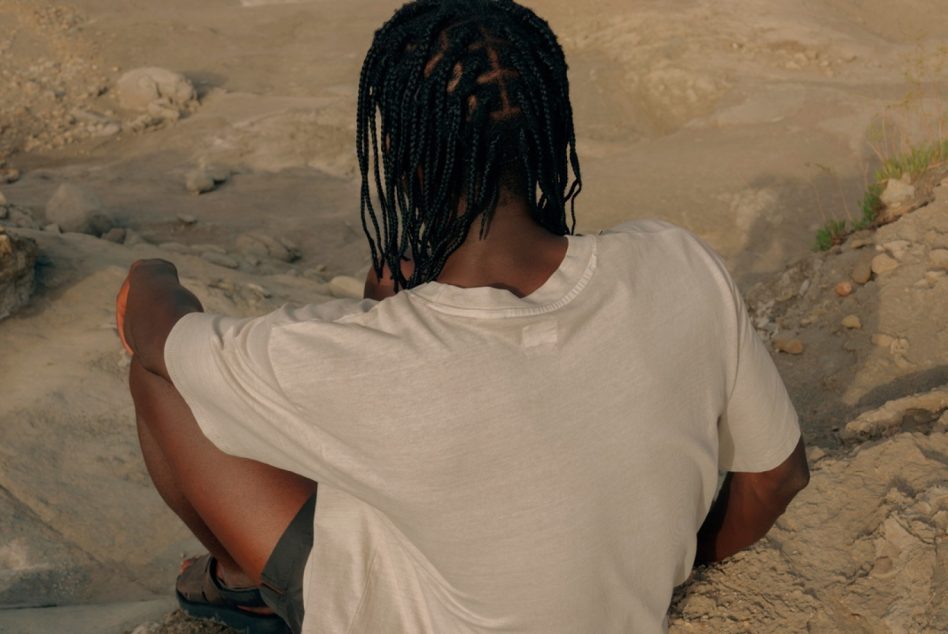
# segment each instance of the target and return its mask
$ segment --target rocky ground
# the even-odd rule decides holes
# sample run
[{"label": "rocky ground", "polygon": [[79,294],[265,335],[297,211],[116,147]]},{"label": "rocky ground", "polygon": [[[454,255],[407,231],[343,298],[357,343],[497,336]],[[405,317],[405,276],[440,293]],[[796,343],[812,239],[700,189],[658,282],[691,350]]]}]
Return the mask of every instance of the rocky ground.
[{"label": "rocky ground", "polygon": [[[881,0],[774,3],[761,0],[641,2],[533,2],[560,35],[569,58],[586,187],[579,208],[581,231],[593,231],[630,217],[657,216],[693,229],[723,254],[741,285],[758,331],[768,342],[800,412],[813,469],[812,482],[762,543],[721,565],[703,568],[678,592],[670,614],[672,632],[926,632],[948,621],[948,414],[948,187],[944,165],[908,183],[891,183],[890,224],[856,234],[828,252],[812,253],[814,230],[829,218],[851,216],[879,157],[895,155],[911,140],[937,138],[948,94],[943,33],[948,7],[938,0],[910,0],[896,9]],[[287,0],[129,0],[116,12],[114,0],[0,1],[0,105],[0,566],[0,632],[152,633],[219,632],[172,613],[171,585],[181,556],[199,548],[150,488],[137,447],[125,382],[127,361],[115,337],[112,301],[129,263],[144,256],[171,259],[211,311],[253,315],[281,305],[358,294],[368,261],[358,217],[352,146],[355,78],[372,31],[399,2]]]}]

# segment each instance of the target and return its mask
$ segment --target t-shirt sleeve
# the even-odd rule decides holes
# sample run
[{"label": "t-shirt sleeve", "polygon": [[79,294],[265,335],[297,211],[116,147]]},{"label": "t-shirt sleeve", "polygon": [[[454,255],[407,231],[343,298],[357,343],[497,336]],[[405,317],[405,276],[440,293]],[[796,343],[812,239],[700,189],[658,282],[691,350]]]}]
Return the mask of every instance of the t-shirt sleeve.
[{"label": "t-shirt sleeve", "polygon": [[724,353],[732,360],[728,365],[731,369],[725,407],[718,424],[719,448],[719,469],[724,471],[761,472],[775,468],[789,456],[799,441],[801,434],[797,415],[784,383],[768,350],[752,325],[746,306],[737,287],[719,256],[700,240],[696,239],[701,248],[710,256],[713,272],[720,281],[725,305],[725,319],[730,322],[729,335],[724,338],[728,349]]},{"label": "t-shirt sleeve", "polygon": [[325,305],[296,309],[284,308],[261,317],[245,319],[202,313],[191,313],[178,321],[165,343],[165,360],[172,382],[190,408],[203,433],[220,449],[226,453],[267,463],[283,469],[311,476],[312,462],[299,441],[308,434],[306,419],[285,392],[276,376],[271,358],[271,339],[276,329],[307,319],[328,319],[364,308],[363,303],[347,300],[338,300]]}]

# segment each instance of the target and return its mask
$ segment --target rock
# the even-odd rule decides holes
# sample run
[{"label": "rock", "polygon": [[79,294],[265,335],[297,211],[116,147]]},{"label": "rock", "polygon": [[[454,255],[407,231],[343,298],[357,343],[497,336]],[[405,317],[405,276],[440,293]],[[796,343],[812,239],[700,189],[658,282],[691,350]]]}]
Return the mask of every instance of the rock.
[{"label": "rock", "polygon": [[[115,89],[120,105],[124,108],[140,112],[146,112],[155,116],[151,110],[162,110],[161,115],[167,114],[163,110],[177,114],[196,108],[197,94],[191,82],[182,75],[165,69],[153,67],[146,67],[131,70],[123,74],[116,83]],[[148,108],[154,104],[159,104],[159,108]]]},{"label": "rock", "polygon": [[0,192],[0,206],[4,206],[7,204],[7,200],[1,190]]},{"label": "rock", "polygon": [[28,209],[13,205],[8,205],[4,207],[0,207],[4,213],[1,217],[6,216],[6,224],[19,228],[33,229],[37,230],[42,228],[42,225],[36,220]]},{"label": "rock", "polygon": [[881,245],[883,249],[889,253],[896,260],[902,260],[910,244],[907,240],[893,240],[885,243]]},{"label": "rock", "polygon": [[842,326],[848,329],[861,329],[862,325],[859,317],[853,314],[851,314],[844,317],[840,322]]},{"label": "rock", "polygon": [[258,284],[250,282],[245,284],[245,288],[251,292],[263,298],[268,298],[272,297],[272,293],[264,287]]},{"label": "rock", "polygon": [[231,175],[230,169],[217,165],[212,165],[205,167],[204,172],[216,183],[222,183],[227,181]]},{"label": "rock", "polygon": [[195,216],[188,214],[181,213],[177,214],[177,218],[181,223],[189,226],[197,223],[197,219]]},{"label": "rock", "polygon": [[866,440],[892,434],[898,431],[929,430],[937,424],[942,413],[948,408],[948,387],[940,387],[925,393],[920,393],[890,401],[876,409],[862,413],[854,420],[848,423],[840,433],[840,437],[845,441]]},{"label": "rock", "polygon": [[74,185],[67,183],[63,183],[56,190],[46,206],[46,217],[48,222],[57,224],[66,232],[71,232],[92,234],[97,230],[101,231],[105,227],[106,232],[111,226],[111,222],[107,217],[100,213],[101,203],[95,195]]},{"label": "rock", "polygon": [[141,244],[145,242],[143,238],[139,233],[135,231],[130,229],[126,229],[126,233],[124,242],[125,246],[135,246]]},{"label": "rock", "polygon": [[237,251],[243,255],[274,259],[285,262],[292,262],[300,258],[300,252],[294,248],[287,248],[283,242],[261,233],[252,232],[242,234],[237,237],[235,243]]},{"label": "rock", "polygon": [[112,229],[113,225],[111,218],[104,214],[93,214],[90,220],[90,234],[100,237]]},{"label": "rock", "polygon": [[187,191],[193,194],[201,194],[215,190],[215,181],[202,170],[196,170],[189,173],[186,177],[185,184]]},{"label": "rock", "polygon": [[191,247],[174,241],[158,244],[159,248],[170,252],[189,255],[195,254]]},{"label": "rock", "polygon": [[50,223],[43,227],[44,231],[52,233],[58,233],[56,234],[62,233],[62,229],[59,225],[54,223]]},{"label": "rock", "polygon": [[864,286],[871,278],[872,274],[871,262],[864,258],[855,265],[851,276],[854,282]]},{"label": "rock", "polygon": [[873,344],[882,348],[888,349],[895,342],[895,338],[889,335],[882,333],[877,333],[872,335],[871,340]]},{"label": "rock", "polygon": [[123,228],[112,228],[107,232],[102,235],[102,239],[115,243],[120,244],[124,243],[126,238],[126,230]]},{"label": "rock", "polygon": [[930,266],[939,269],[948,269],[948,249],[939,249],[941,248],[931,250],[928,257]]},{"label": "rock", "polygon": [[328,287],[332,296],[339,298],[347,298],[362,299],[364,291],[364,283],[353,277],[341,275],[333,278],[329,283]]},{"label": "rock", "polygon": [[811,446],[806,448],[806,455],[808,460],[811,464],[816,462],[823,458],[827,455],[826,451],[820,447],[816,446]]},{"label": "rock", "polygon": [[218,245],[214,244],[195,244],[191,246],[191,250],[198,253],[213,252],[223,254],[227,254],[227,250]]},{"label": "rock", "polygon": [[851,282],[846,280],[840,282],[835,286],[835,290],[836,294],[840,297],[845,297],[850,295],[853,291],[853,286]]},{"label": "rock", "polygon": [[781,352],[794,355],[802,354],[805,348],[803,342],[798,339],[784,339],[778,338],[773,342],[776,349]]},{"label": "rock", "polygon": [[913,198],[915,194],[915,187],[901,179],[888,179],[885,188],[880,196],[881,202],[887,207],[892,207],[897,206]]},{"label": "rock", "polygon": [[34,286],[35,265],[38,250],[35,242],[30,239],[7,234],[4,229],[0,226],[0,319],[7,317],[28,301]]},{"label": "rock", "polygon": [[231,269],[235,269],[239,268],[239,262],[230,256],[212,251],[201,253],[201,258],[213,264]]},{"label": "rock", "polygon": [[872,259],[871,264],[871,271],[877,275],[885,274],[894,270],[899,266],[898,261],[885,254],[879,254]]}]

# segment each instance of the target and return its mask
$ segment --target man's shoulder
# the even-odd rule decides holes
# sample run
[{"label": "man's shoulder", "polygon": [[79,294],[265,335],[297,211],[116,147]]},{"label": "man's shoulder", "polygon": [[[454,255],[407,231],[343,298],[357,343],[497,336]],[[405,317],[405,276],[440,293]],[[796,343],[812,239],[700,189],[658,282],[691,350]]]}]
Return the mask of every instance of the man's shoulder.
[{"label": "man's shoulder", "polygon": [[600,238],[607,243],[611,242],[615,244],[618,257],[646,258],[649,262],[676,260],[693,265],[698,261],[707,266],[709,258],[716,261],[719,257],[703,240],[687,229],[663,220],[653,219],[638,219],[625,222],[600,232]]}]

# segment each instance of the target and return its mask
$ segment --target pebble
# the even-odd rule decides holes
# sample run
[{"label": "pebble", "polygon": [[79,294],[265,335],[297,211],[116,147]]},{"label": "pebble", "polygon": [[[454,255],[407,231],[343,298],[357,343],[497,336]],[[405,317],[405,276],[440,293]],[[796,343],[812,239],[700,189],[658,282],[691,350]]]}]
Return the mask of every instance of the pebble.
[{"label": "pebble", "polygon": [[932,267],[940,269],[948,269],[948,249],[934,249],[929,252],[928,260],[929,258],[929,263]]},{"label": "pebble", "polygon": [[[93,233],[94,216],[100,215],[101,204],[98,198],[90,192],[69,183],[63,183],[56,190],[46,205],[46,217],[48,222],[57,224],[66,232]],[[104,223],[96,221],[97,228],[101,229]]]},{"label": "pebble", "polygon": [[1,190],[0,192],[0,205],[5,205],[7,204],[7,200]]},{"label": "pebble", "polygon": [[895,260],[902,260],[910,244],[907,240],[895,240],[893,241],[887,242],[881,245],[883,249],[889,253]]},{"label": "pebble", "polygon": [[144,243],[145,242],[142,236],[137,232],[133,230],[126,229],[126,233],[125,237],[124,244],[129,247]]},{"label": "pebble", "polygon": [[865,238],[858,238],[856,239],[851,239],[847,241],[846,246],[851,250],[857,250],[873,244],[872,240]]},{"label": "pebble", "polygon": [[853,285],[850,281],[847,280],[839,282],[835,287],[836,294],[840,297],[845,297],[850,295],[853,291]]},{"label": "pebble", "polygon": [[166,242],[158,245],[160,249],[176,253],[191,255],[193,254],[193,250],[189,246],[176,242],[171,242]]},{"label": "pebble", "polygon": [[109,231],[113,228],[113,222],[107,215],[99,213],[100,214],[93,214],[90,220],[90,228],[93,235],[100,237]]},{"label": "pebble", "polygon": [[259,295],[264,298],[269,298],[273,295],[269,290],[262,286],[255,283],[251,282],[244,285],[247,289]]},{"label": "pebble", "polygon": [[804,350],[804,343],[798,339],[775,339],[773,343],[776,349],[781,352],[794,355],[802,354]]},{"label": "pebble", "polygon": [[3,220],[8,218],[9,214],[9,210],[6,206],[0,205],[0,220]]},{"label": "pebble", "polygon": [[37,229],[41,228],[40,223],[36,221],[32,214],[27,209],[16,206],[8,206],[3,209],[7,212],[8,218],[7,222],[18,228]]},{"label": "pebble", "polygon": [[880,197],[881,202],[887,207],[892,207],[897,206],[913,198],[915,193],[915,187],[907,182],[903,179],[888,179],[886,186]]},{"label": "pebble", "polygon": [[245,233],[238,236],[235,241],[235,245],[238,252],[244,255],[255,256],[262,258],[270,258],[288,263],[300,258],[299,250],[289,248],[282,242],[262,233]]},{"label": "pebble", "polygon": [[206,252],[214,252],[222,254],[226,254],[228,252],[224,248],[218,245],[212,244],[195,244],[191,246],[192,251],[201,253]]},{"label": "pebble", "polygon": [[13,183],[19,180],[21,176],[20,170],[13,168],[7,168],[0,171],[0,182]]},{"label": "pebble", "polygon": [[52,233],[62,233],[62,229],[58,224],[54,223],[50,223],[43,227],[44,231]]},{"label": "pebble", "polygon": [[898,261],[886,254],[881,254],[876,256],[872,259],[871,266],[871,271],[877,275],[885,274],[894,270],[899,266]]},{"label": "pebble", "polygon": [[888,349],[895,342],[895,338],[889,335],[882,333],[877,333],[872,335],[871,340],[873,344],[879,347],[886,348]]},{"label": "pebble", "polygon": [[826,451],[820,447],[816,446],[811,446],[806,449],[807,458],[809,462],[814,463],[818,461],[827,455]]},{"label": "pebble", "polygon": [[102,235],[102,239],[115,243],[120,244],[124,243],[126,238],[126,229],[118,227],[114,227]]},{"label": "pebble", "polygon": [[933,515],[932,519],[934,524],[943,532],[948,532],[948,510],[940,510]]},{"label": "pebble", "polygon": [[328,287],[332,296],[339,298],[347,298],[362,299],[364,291],[364,283],[353,277],[343,275],[334,277],[329,283]]},{"label": "pebble", "polygon": [[848,329],[861,329],[862,325],[859,317],[853,314],[851,314],[844,317],[840,322],[842,326]]},{"label": "pebble", "polygon": [[177,214],[177,218],[181,223],[189,226],[197,223],[197,218],[193,215],[182,213]]},{"label": "pebble", "polygon": [[857,263],[853,269],[851,276],[854,282],[864,286],[871,278],[872,274],[872,268],[869,260],[863,259]]},{"label": "pebble", "polygon": [[213,264],[231,269],[235,269],[239,268],[239,262],[230,256],[212,251],[201,253],[201,258]]},{"label": "pebble", "polygon": [[202,170],[191,171],[186,177],[185,184],[187,191],[193,194],[202,194],[215,190],[215,181]]}]

